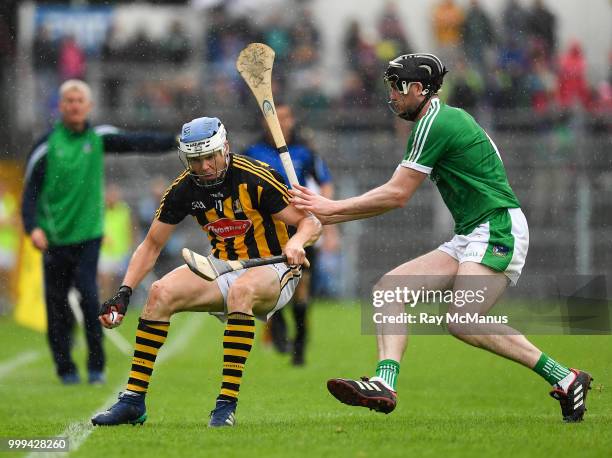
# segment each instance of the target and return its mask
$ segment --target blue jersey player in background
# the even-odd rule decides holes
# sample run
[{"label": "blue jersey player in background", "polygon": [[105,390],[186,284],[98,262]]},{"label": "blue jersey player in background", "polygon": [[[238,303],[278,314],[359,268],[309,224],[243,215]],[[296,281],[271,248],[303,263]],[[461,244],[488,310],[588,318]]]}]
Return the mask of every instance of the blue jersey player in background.
[{"label": "blue jersey player in background", "polygon": [[[325,163],[295,131],[295,120],[291,107],[281,103],[276,106],[277,115],[299,183],[308,186],[318,186],[320,194],[332,199],[334,190],[330,171]],[[317,249],[311,246],[306,249],[306,255],[310,262],[310,268],[304,270],[302,278],[295,292],[292,309],[296,328],[296,333],[292,347],[292,363],[297,366],[303,365],[305,361],[304,356],[307,333],[306,314],[310,298],[311,280],[315,267],[317,255]],[[286,182],[289,183],[277,151],[266,125],[267,135],[259,141],[246,149],[243,154],[267,164],[282,174]],[[283,315],[279,311],[269,320],[269,328],[273,344],[277,350],[284,353],[289,352],[290,347],[287,335],[287,327]],[[336,226],[325,226],[321,248],[325,251],[336,251],[338,246],[338,232]]]}]

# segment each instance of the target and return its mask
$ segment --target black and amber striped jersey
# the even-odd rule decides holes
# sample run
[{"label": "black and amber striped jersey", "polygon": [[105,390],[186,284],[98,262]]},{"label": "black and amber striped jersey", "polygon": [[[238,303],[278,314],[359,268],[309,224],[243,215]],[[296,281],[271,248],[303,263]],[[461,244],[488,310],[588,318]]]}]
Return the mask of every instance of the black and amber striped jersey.
[{"label": "black and amber striped jersey", "polygon": [[163,223],[177,224],[188,215],[193,216],[207,234],[212,247],[212,254],[219,259],[226,260],[247,259],[280,255],[285,244],[295,232],[295,228],[289,227],[280,220],[275,220],[272,215],[281,211],[288,206],[290,196],[287,191],[287,187],[281,175],[266,164],[241,155],[230,153],[229,164],[223,183],[213,188],[199,187],[186,171],[179,175],[166,191],[156,213],[156,218]]}]

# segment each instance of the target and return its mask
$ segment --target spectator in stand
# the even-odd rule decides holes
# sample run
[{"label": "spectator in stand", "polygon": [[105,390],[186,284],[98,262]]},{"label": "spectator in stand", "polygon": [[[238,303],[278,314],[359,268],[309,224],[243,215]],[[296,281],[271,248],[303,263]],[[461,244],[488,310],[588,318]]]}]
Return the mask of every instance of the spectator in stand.
[{"label": "spectator in stand", "polygon": [[551,59],[556,54],[556,17],[544,4],[543,0],[535,0],[531,10],[528,11],[528,19],[529,33],[532,39],[543,44],[547,59]]},{"label": "spectator in stand", "polygon": [[[377,76],[380,64],[377,58],[375,48],[365,38],[358,21],[351,21],[344,40],[344,48],[347,55],[348,65],[349,71],[347,75],[345,88],[351,87],[344,90],[352,92],[353,100],[349,98],[343,97],[344,102],[354,106],[369,106],[377,91],[377,82],[381,79]],[[355,81],[356,77],[360,81]]]},{"label": "spectator in stand", "polygon": [[268,17],[266,26],[263,31],[264,42],[270,46],[275,52],[275,61],[282,62],[287,60],[291,51],[291,32],[281,12],[277,11]]},{"label": "spectator in stand", "polygon": [[107,30],[104,42],[101,47],[100,56],[103,64],[111,64],[105,66],[102,88],[102,93],[101,102],[107,108],[113,110],[119,109],[122,101],[122,89],[124,85],[124,73],[121,68],[116,65],[112,65],[126,60],[125,58],[126,49],[117,37],[117,26],[111,25]]},{"label": "spectator in stand", "polygon": [[486,74],[486,92],[488,96],[490,106],[495,109],[501,109],[514,108],[515,104],[515,95],[513,86],[513,82],[509,74],[500,64],[500,62],[496,62],[492,70]]},{"label": "spectator in stand", "polygon": [[526,86],[526,80],[528,68],[528,57],[526,51],[521,45],[517,39],[508,38],[499,53],[499,63],[501,71],[505,73],[510,83],[510,91],[506,108],[526,107],[530,105],[529,95]]},{"label": "spectator in stand", "polygon": [[527,44],[525,38],[528,32],[528,19],[529,17],[527,12],[521,4],[516,0],[508,0],[502,14],[503,37],[503,41],[506,42],[510,40]]},{"label": "spectator in stand", "polygon": [[136,34],[127,44],[125,48],[126,59],[131,62],[138,62],[143,63],[150,62],[155,58],[157,45],[148,35],[147,31],[144,28],[139,30]]},{"label": "spectator in stand", "polygon": [[595,103],[593,107],[594,111],[604,113],[612,113],[612,49],[608,55],[608,62],[609,62],[607,78],[602,79],[597,85],[595,94],[597,98],[594,102]]},{"label": "spectator in stand", "polygon": [[452,0],[443,0],[435,6],[433,13],[432,22],[435,40],[438,49],[437,52],[438,57],[450,67],[448,68],[453,68],[458,56],[458,52],[461,41],[461,36],[464,20],[464,10]]},{"label": "spectator in stand", "polygon": [[329,99],[322,89],[322,85],[321,70],[314,70],[308,74],[308,78],[301,90],[296,99],[295,105],[308,110],[329,108],[330,103]]},{"label": "spectator in stand", "polygon": [[458,107],[470,112],[475,112],[478,108],[484,88],[484,84],[481,76],[479,72],[468,64],[465,59],[459,59],[448,81],[449,89],[448,104]]},{"label": "spectator in stand", "polygon": [[385,6],[383,13],[378,23],[378,31],[380,39],[376,47],[379,60],[386,64],[390,60],[394,59],[397,55],[411,53],[412,47],[408,40],[398,13],[397,5],[395,1],[388,1]]},{"label": "spectator in stand", "polygon": [[161,42],[162,60],[176,64],[184,64],[189,57],[191,50],[191,45],[188,37],[184,30],[182,23],[178,21],[175,21],[171,24],[169,32]]},{"label": "spectator in stand", "polygon": [[[12,4],[0,3],[0,35],[0,94],[4,94],[0,99],[0,144],[9,145],[9,139],[15,130],[12,122],[6,122],[14,112],[14,108],[10,98],[5,95],[14,90],[13,74],[15,67],[15,58],[16,44],[13,21],[4,14],[2,14],[2,10],[7,11],[12,11]],[[35,100],[40,102],[40,98]]]},{"label": "spectator in stand", "polygon": [[363,41],[362,33],[360,23],[356,20],[352,20],[350,23],[345,35],[344,42],[344,49],[347,55],[347,63],[349,67],[353,68],[357,65],[359,58],[359,49],[361,41]]},{"label": "spectator in stand", "polygon": [[462,35],[464,52],[470,63],[477,66],[478,71],[485,72],[485,60],[487,52],[495,43],[496,39],[493,25],[490,19],[477,0],[471,0],[469,9],[467,10]]},{"label": "spectator in stand", "polygon": [[58,63],[59,63],[59,72],[61,80],[64,81],[71,79],[85,79],[86,71],[86,57],[84,52],[78,44],[74,36],[69,35],[64,38],[60,47]]},{"label": "spectator in stand", "polygon": [[554,102],[555,92],[557,85],[556,77],[549,64],[545,53],[536,54],[531,62],[531,70],[527,77],[527,83],[531,100],[531,106],[536,113],[544,113],[550,110],[551,106]]},{"label": "spectator in stand", "polygon": [[561,108],[570,108],[576,105],[579,101],[584,108],[589,108],[591,99],[586,76],[586,60],[583,52],[582,47],[578,41],[573,41],[569,46],[567,51],[560,56],[558,71],[558,82],[557,99]]},{"label": "spectator in stand", "polygon": [[222,59],[221,38],[223,31],[229,29],[229,18],[223,5],[222,5],[209,9],[207,16],[208,29],[205,34],[205,40],[206,54],[205,58],[208,63],[214,64],[220,62]]},{"label": "spectator in stand", "polygon": [[372,99],[365,87],[363,77],[356,71],[353,70],[346,72],[343,82],[343,93],[338,101],[341,108],[361,108],[370,107],[372,104]]},{"label": "spectator in stand", "polygon": [[111,24],[106,31],[105,39],[101,46],[100,55],[101,59],[106,62],[113,62],[122,60],[125,49],[124,43],[118,38],[119,30],[115,24]]},{"label": "spectator in stand", "polygon": [[58,63],[59,51],[57,43],[53,39],[49,29],[42,25],[37,31],[32,47],[32,63],[36,87],[37,100],[40,102],[36,104],[41,119],[47,119],[54,105],[53,100],[58,84]]},{"label": "spectator in stand", "polygon": [[243,83],[235,67],[235,60],[241,50],[250,42],[261,40],[247,19],[238,18],[234,19],[230,17],[225,4],[210,9],[209,20],[210,25],[206,33],[206,59],[209,64],[205,68],[202,74],[204,78],[201,82],[202,86],[206,88],[209,96],[206,100],[215,103],[222,103],[230,97],[234,98],[238,95],[242,101],[246,100],[248,89]]},{"label": "spectator in stand", "polygon": [[[306,8],[304,8],[301,13],[299,20],[294,24],[292,33],[291,34],[291,43],[293,54],[299,54],[299,48],[303,46],[316,49],[320,48],[321,42],[320,33],[317,25],[312,15],[312,11]],[[315,54],[313,57],[312,61],[318,61],[319,55]]]},{"label": "spectator in stand", "polygon": [[320,57],[319,51],[320,47],[320,34],[312,17],[311,10],[303,9],[299,18],[291,29],[291,65],[288,91],[298,94],[299,105],[306,107],[318,107],[327,105],[321,90],[321,79],[318,66]]}]

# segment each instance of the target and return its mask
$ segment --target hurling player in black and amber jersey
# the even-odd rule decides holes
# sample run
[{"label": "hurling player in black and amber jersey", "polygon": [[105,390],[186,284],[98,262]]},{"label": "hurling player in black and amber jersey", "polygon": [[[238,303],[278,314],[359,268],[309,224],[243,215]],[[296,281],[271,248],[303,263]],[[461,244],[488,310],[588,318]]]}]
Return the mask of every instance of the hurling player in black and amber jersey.
[{"label": "hurling player in black and amber jersey", "polygon": [[156,214],[156,219],[164,223],[174,225],[179,223],[187,215],[193,216],[206,232],[213,249],[213,255],[223,260],[230,260],[266,257],[281,254],[283,248],[295,230],[287,226],[283,221],[272,217],[287,207],[289,198],[283,178],[279,173],[262,163],[247,157],[229,153],[227,169],[224,179],[212,192],[196,184],[190,173],[186,172],[180,175],[168,189],[162,199],[161,204]]},{"label": "hurling player in black and amber jersey", "polygon": [[183,264],[153,284],[139,321],[132,367],[125,391],[119,395],[119,400],[108,410],[95,415],[91,420],[94,425],[142,424],[147,418],[145,398],[157,353],[167,338],[171,315],[183,311],[202,311],[214,314],[227,322],[223,340],[224,354],[221,389],[208,426],[233,426],[243,371],[253,343],[256,317],[266,320],[290,300],[300,277],[301,265],[305,262],[304,247],[314,243],[321,233],[321,225],[316,218],[290,205],[287,188],[281,175],[263,163],[231,153],[223,124],[216,118],[198,118],[184,125],[180,138],[179,155],[186,169],[170,186],[162,198],[158,211],[146,237],[133,254],[121,287],[116,295],[101,306],[100,320],[106,328],[117,327],[126,312],[131,292],[154,266],[158,256],[177,224],[188,215],[193,216],[207,234],[215,257],[225,260],[245,259],[285,254],[289,262],[257,267],[228,273],[211,282],[203,281]]}]

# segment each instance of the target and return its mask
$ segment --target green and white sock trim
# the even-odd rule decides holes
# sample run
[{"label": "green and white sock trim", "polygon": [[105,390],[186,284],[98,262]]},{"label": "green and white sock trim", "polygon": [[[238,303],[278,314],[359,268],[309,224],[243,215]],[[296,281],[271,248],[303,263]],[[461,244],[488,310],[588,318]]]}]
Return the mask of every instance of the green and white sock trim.
[{"label": "green and white sock trim", "polygon": [[568,368],[560,364],[553,359],[542,353],[533,370],[545,379],[552,385],[556,384],[567,377],[571,372]]},{"label": "green and white sock trim", "polygon": [[400,368],[400,364],[396,360],[386,359],[381,361],[377,364],[376,371],[376,377],[380,378],[394,391],[396,391],[397,378]]}]

